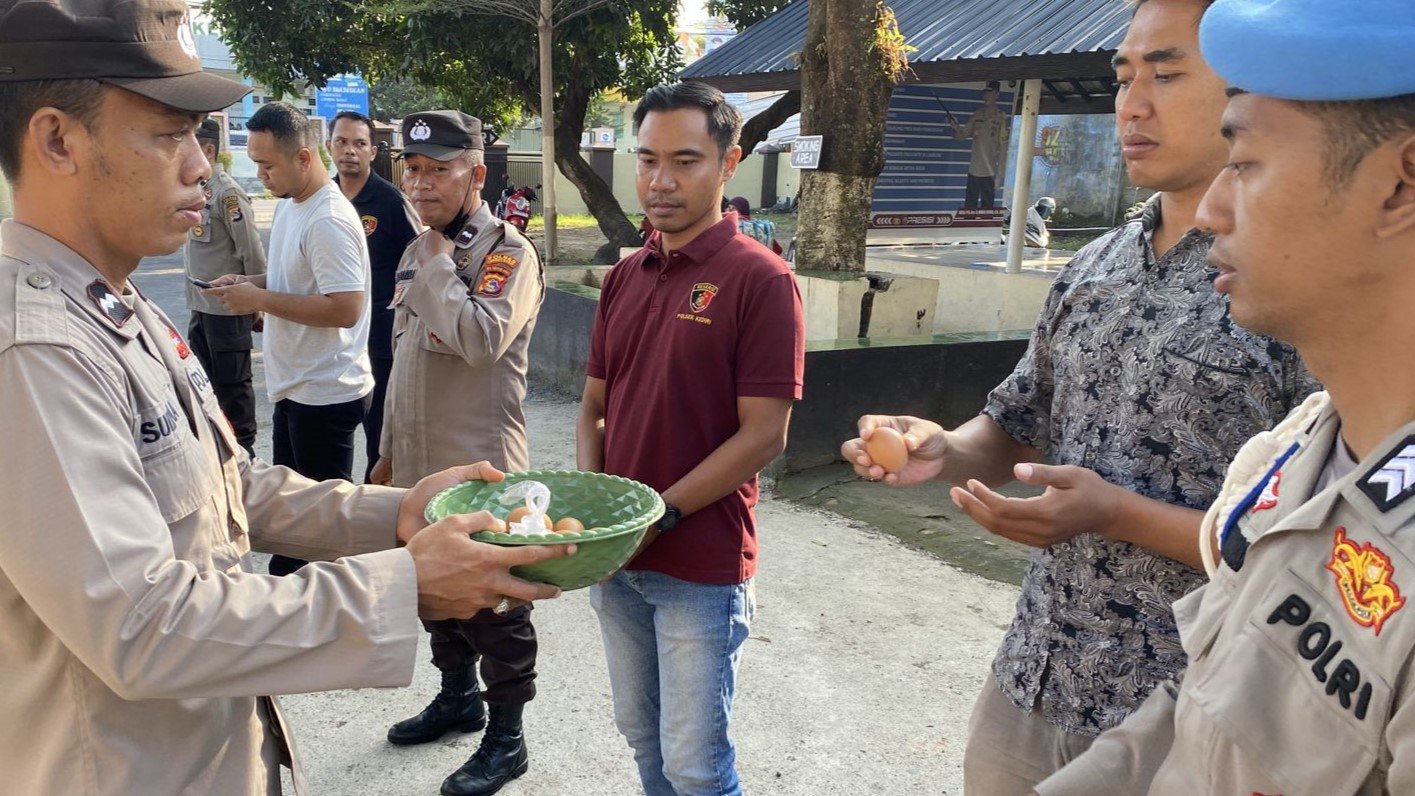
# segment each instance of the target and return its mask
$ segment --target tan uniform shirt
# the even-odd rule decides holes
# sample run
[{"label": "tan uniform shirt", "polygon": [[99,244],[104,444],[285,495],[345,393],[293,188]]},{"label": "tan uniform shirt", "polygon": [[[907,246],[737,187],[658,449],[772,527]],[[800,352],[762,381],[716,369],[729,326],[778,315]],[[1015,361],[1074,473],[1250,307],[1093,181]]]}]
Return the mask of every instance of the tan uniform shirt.
[{"label": "tan uniform shirt", "polygon": [[[409,246],[399,266],[394,293],[394,362],[386,397],[380,454],[392,460],[394,485],[410,485],[431,472],[484,459],[504,470],[526,470],[530,465],[523,410],[530,341],[545,291],[543,270],[535,247],[514,227],[495,218],[484,202],[457,236],[455,253],[419,263],[420,238]],[[431,229],[423,235],[441,234]]]},{"label": "tan uniform shirt", "polygon": [[[18,794],[262,794],[269,793],[271,744],[263,717],[275,704],[256,695],[409,684],[418,643],[415,570],[407,551],[391,550],[401,490],[307,480],[287,469],[249,461],[237,446],[198,362],[163,312],[136,293],[121,298],[81,256],[35,229],[7,220],[0,230],[0,438],[0,506],[4,523],[0,538],[0,791]],[[335,563],[315,564],[286,579],[251,574],[251,546],[310,560],[367,552]],[[271,730],[286,738],[275,712]]]},{"label": "tan uniform shirt", "polygon": [[[266,272],[266,259],[255,223],[250,202],[245,192],[229,174],[217,169],[205,187],[207,203],[201,214],[201,224],[190,231],[183,251],[187,276],[209,282],[225,274],[261,275]],[[187,305],[190,310],[217,315],[233,314],[219,300],[203,295],[200,289],[188,282],[186,286]]]},{"label": "tan uniform shirt", "polygon": [[1037,788],[1041,794],[1152,794],[1170,796],[1415,794],[1415,685],[1410,671],[1415,644],[1415,608],[1406,603],[1415,590],[1415,422],[1390,436],[1351,472],[1313,495],[1339,433],[1340,421],[1328,403],[1293,441],[1298,449],[1284,461],[1265,469],[1234,510],[1236,519],[1210,583],[1174,604],[1182,641],[1190,662],[1181,686],[1163,686],[1125,723],[1099,737],[1092,749]]}]

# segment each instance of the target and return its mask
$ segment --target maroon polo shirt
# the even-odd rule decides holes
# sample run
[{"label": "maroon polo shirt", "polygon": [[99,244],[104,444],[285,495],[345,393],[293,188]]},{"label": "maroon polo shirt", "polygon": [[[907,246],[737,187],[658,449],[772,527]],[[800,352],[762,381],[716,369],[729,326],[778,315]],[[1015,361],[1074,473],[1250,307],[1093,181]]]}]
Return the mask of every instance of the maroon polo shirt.
[{"label": "maroon polo shirt", "polygon": [[[664,255],[659,232],[651,235],[643,249],[619,262],[605,279],[594,326],[587,374],[605,381],[606,402],[604,471],[640,481],[660,491],[668,489],[738,431],[737,397],[801,398],[804,366],[804,320],[800,296],[793,274],[778,256],[738,230],[737,214],[731,213],[678,251]],[[754,509],[759,495],[756,474],[731,494],[686,517],[675,530],[665,533],[635,560],[631,569],[656,571],[686,581],[709,584],[738,584],[755,574],[758,547]]]}]

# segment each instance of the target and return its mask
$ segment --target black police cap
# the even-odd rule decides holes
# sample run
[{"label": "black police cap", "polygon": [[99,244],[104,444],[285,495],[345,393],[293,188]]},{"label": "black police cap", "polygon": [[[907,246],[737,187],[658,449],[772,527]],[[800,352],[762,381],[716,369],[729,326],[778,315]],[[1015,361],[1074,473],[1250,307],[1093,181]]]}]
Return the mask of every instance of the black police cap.
[{"label": "black police cap", "polygon": [[120,87],[182,111],[202,113],[226,108],[252,90],[248,86],[202,71],[185,0],[0,0],[0,82],[70,79],[92,79]]},{"label": "black police cap", "polygon": [[451,160],[469,149],[484,150],[481,121],[477,118],[455,110],[439,110],[411,114],[402,120],[403,155],[420,154],[442,161]]}]

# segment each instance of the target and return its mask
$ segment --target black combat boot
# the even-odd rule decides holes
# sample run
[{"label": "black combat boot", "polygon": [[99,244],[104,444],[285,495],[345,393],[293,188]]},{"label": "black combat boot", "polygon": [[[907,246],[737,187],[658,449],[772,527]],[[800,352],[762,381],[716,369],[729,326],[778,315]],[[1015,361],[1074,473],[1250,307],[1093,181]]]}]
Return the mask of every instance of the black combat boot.
[{"label": "black combat boot", "polygon": [[491,703],[490,708],[490,724],[476,753],[462,766],[442,783],[441,793],[445,796],[489,796],[528,771],[528,754],[522,729],[523,703]]},{"label": "black combat boot", "polygon": [[450,731],[473,732],[486,726],[485,712],[472,667],[442,672],[442,688],[427,708],[415,716],[397,723],[390,728],[387,735],[389,742],[399,745],[412,745],[435,741]]}]

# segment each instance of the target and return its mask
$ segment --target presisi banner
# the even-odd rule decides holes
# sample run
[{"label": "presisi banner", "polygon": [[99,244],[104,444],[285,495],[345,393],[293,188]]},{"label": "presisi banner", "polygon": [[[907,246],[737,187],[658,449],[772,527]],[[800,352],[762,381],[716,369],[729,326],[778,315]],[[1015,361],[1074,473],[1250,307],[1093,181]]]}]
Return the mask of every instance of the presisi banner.
[{"label": "presisi banner", "polygon": [[[895,89],[888,112],[885,138],[886,166],[876,182],[869,226],[876,229],[967,228],[999,228],[1005,214],[1001,202],[1014,93],[1004,84],[990,112],[984,110],[984,83],[943,86],[903,86]],[[970,171],[992,171],[991,175],[973,175],[975,209],[964,209],[969,196]],[[976,199],[990,179],[994,201],[990,207]],[[967,135],[973,116],[981,113],[972,135]],[[980,160],[993,168],[980,168]]]}]

